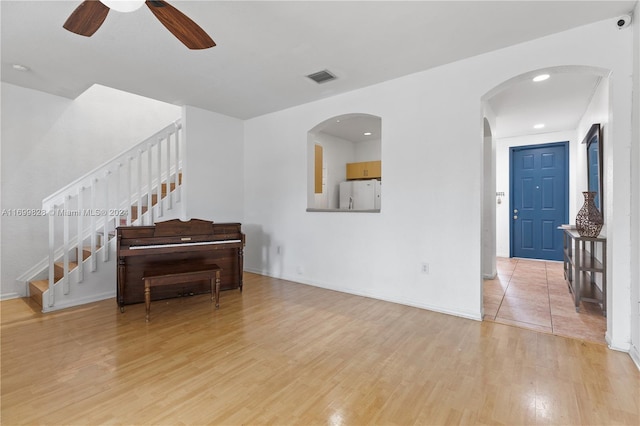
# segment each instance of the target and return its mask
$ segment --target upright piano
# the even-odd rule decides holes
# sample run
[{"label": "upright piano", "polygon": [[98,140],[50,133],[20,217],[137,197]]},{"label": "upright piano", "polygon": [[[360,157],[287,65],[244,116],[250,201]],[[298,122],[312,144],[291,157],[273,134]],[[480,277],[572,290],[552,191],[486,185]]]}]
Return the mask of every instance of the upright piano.
[{"label": "upright piano", "polygon": [[[117,228],[117,302],[122,312],[125,305],[145,302],[143,276],[161,270],[170,270],[173,265],[182,269],[190,264],[199,269],[208,265],[216,265],[221,268],[220,290],[238,289],[242,290],[244,236],[240,223],[217,223],[196,219],[184,222],[176,219],[163,222],[159,222],[152,226],[126,226]],[[210,282],[205,280],[166,286],[157,289],[152,296],[152,300],[156,300],[211,292]]]}]

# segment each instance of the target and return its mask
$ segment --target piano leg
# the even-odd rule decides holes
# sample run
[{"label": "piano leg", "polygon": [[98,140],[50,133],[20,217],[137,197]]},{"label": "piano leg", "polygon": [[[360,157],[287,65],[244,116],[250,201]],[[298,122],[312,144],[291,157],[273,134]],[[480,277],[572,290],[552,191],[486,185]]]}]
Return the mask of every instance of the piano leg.
[{"label": "piano leg", "polygon": [[215,308],[219,310],[219,306],[220,284],[220,270],[216,270],[215,275],[215,279],[211,279],[211,284],[212,300],[213,302],[215,297]]},{"label": "piano leg", "polygon": [[238,265],[239,289],[241,293],[243,289],[243,249],[241,246],[238,250]]},{"label": "piano leg", "polygon": [[150,310],[151,298],[150,287],[149,285],[145,285],[145,305],[146,313],[145,318],[146,322],[149,322],[150,318]]},{"label": "piano leg", "polygon": [[124,313],[124,284],[126,277],[126,265],[124,257],[119,257],[118,264],[117,292],[117,299],[121,314]]}]

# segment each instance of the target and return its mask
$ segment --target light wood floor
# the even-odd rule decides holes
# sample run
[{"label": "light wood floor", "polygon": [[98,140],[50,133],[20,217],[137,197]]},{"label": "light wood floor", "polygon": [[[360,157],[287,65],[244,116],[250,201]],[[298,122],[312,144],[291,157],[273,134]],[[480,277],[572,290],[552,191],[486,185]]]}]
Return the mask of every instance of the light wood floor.
[{"label": "light wood floor", "polygon": [[215,310],[208,295],[152,303],[150,323],[145,323],[143,304],[131,306],[121,315],[113,299],[44,315],[33,311],[24,299],[2,301],[1,420],[3,425],[38,424],[95,425],[99,424],[216,425],[265,424],[294,425],[527,424],[595,425],[640,424],[640,373],[627,354],[608,350],[605,346],[487,321],[479,322],[245,273],[245,292],[223,291],[220,310]]}]

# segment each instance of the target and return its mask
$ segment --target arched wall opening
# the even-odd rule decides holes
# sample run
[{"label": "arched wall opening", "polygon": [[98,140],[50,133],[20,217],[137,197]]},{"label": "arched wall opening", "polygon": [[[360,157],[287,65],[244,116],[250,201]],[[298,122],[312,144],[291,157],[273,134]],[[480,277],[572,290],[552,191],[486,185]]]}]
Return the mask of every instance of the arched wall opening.
[{"label": "arched wall opening", "polygon": [[[356,211],[379,212],[381,207],[381,182],[382,178],[381,153],[381,118],[375,115],[360,113],[351,113],[332,117],[318,124],[307,132],[307,211],[336,211],[341,212]],[[357,186],[364,187],[361,191]]]}]

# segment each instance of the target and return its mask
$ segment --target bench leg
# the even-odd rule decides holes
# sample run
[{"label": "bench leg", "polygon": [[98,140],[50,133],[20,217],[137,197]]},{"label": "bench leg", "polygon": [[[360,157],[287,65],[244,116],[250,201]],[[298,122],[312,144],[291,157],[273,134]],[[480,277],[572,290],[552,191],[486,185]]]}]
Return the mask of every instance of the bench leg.
[{"label": "bench leg", "polygon": [[220,284],[220,272],[216,270],[215,276],[215,280],[213,279],[212,278],[211,283],[212,300],[213,302],[215,296],[215,308],[218,309],[219,307]]},{"label": "bench leg", "polygon": [[145,319],[147,323],[150,319],[150,309],[151,299],[150,292],[150,288],[147,284],[145,287],[145,304],[146,314]]}]

